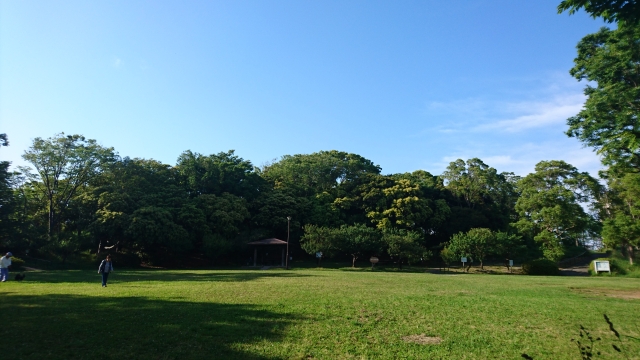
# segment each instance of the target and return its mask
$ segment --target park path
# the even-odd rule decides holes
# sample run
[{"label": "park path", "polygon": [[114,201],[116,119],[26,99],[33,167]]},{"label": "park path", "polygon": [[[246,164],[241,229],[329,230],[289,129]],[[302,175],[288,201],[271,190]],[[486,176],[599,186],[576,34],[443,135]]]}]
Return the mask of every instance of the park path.
[{"label": "park path", "polygon": [[560,274],[563,276],[589,276],[589,266],[592,261],[601,258],[605,256],[604,254],[594,254],[588,253],[583,256],[578,257],[570,260],[564,267],[560,266]]}]

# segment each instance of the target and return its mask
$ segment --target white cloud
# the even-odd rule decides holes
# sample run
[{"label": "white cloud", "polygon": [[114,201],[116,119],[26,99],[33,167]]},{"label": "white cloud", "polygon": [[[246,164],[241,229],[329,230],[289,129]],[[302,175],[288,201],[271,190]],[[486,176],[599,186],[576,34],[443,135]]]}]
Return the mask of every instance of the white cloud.
[{"label": "white cloud", "polygon": [[529,129],[564,124],[567,118],[577,114],[582,108],[585,100],[584,95],[570,94],[545,102],[529,102],[509,103],[504,105],[504,109],[509,112],[517,113],[517,115],[508,119],[481,124],[473,128],[473,130],[480,131],[494,131],[494,130],[512,133],[524,131]]},{"label": "white cloud", "polygon": [[434,165],[434,169],[438,169],[440,174],[447,167],[449,163],[458,159],[468,160],[475,157],[479,158],[486,164],[495,168],[500,172],[512,172],[523,177],[534,171],[536,163],[545,160],[562,160],[574,166],[581,171],[587,171],[593,176],[598,177],[598,171],[603,168],[599,158],[591,149],[581,147],[577,141],[568,138],[564,140],[559,140],[542,143],[525,143],[519,146],[505,146],[480,148],[472,153],[467,151],[445,156]]}]

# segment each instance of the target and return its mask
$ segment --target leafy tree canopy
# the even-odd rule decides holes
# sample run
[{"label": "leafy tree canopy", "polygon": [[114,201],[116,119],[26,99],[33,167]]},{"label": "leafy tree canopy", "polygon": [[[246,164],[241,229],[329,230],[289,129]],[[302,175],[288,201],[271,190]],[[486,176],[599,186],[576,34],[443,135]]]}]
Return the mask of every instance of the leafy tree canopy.
[{"label": "leafy tree canopy", "polygon": [[601,191],[601,187],[598,181],[585,172],[580,172],[574,167],[563,161],[542,161],[536,165],[535,172],[528,175],[518,183],[521,195],[516,204],[516,209],[521,217],[515,224],[522,234],[527,234],[540,243],[547,257],[552,260],[559,260],[564,253],[564,247],[575,243],[577,246],[589,231],[593,231],[596,223],[594,217],[586,212],[584,207],[591,205]]},{"label": "leafy tree canopy", "polygon": [[584,108],[575,116],[568,119],[568,135],[577,138],[588,146],[593,147],[603,158],[604,164],[615,167],[620,171],[640,171],[640,129],[638,119],[640,111],[640,26],[612,30],[605,28],[594,34],[587,35],[578,44],[578,57],[574,60],[575,65],[570,72],[577,80],[585,80],[595,83],[595,87],[588,84],[584,92],[587,98]]},{"label": "leafy tree canopy", "polygon": [[573,14],[582,8],[593,17],[601,17],[608,22],[615,22],[636,23],[640,21],[640,2],[633,0],[563,0],[558,7],[558,14],[567,11],[571,14]]}]

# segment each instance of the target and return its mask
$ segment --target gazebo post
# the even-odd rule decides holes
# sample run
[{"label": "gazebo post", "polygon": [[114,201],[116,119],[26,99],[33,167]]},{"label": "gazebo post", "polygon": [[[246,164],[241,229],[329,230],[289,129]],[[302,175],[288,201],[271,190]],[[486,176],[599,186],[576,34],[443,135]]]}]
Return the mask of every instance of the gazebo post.
[{"label": "gazebo post", "polygon": [[254,247],[254,259],[253,266],[256,267],[257,259],[257,247],[258,246]]}]

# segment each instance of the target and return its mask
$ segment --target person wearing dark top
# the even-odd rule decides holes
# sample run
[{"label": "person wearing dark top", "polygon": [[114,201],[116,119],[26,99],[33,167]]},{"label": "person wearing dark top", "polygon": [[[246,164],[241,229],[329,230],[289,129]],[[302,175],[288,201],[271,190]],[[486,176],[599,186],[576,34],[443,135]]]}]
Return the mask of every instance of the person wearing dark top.
[{"label": "person wearing dark top", "polygon": [[102,261],[99,267],[98,273],[102,275],[102,285],[103,287],[107,287],[107,281],[109,273],[114,271],[113,266],[110,255],[107,255],[105,260]]}]

